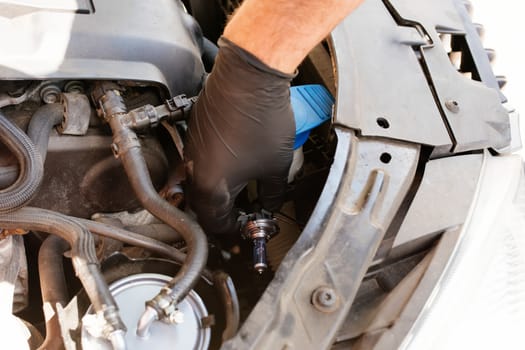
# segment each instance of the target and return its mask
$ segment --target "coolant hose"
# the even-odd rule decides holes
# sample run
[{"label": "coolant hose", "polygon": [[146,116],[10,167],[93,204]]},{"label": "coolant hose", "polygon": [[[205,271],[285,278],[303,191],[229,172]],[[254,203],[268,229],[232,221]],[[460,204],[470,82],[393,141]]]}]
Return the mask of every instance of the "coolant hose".
[{"label": "coolant hose", "polygon": [[[51,130],[57,125],[60,124],[63,118],[63,105],[56,103],[42,106],[34,113],[29,123],[27,133],[29,138],[38,150],[42,160],[42,164],[44,164],[47,153],[48,144]],[[15,164],[10,166],[0,167],[0,188],[5,188],[14,183],[19,175],[18,167]]]},{"label": "coolant hose", "polygon": [[175,231],[170,226],[163,223],[158,224],[136,225],[123,226],[123,228],[127,230],[153,239],[159,241],[170,244],[173,243],[178,242],[183,240],[181,236]]},{"label": "coolant hose", "polygon": [[46,334],[45,339],[39,349],[59,349],[64,347],[58,318],[57,305],[65,306],[69,301],[63,265],[63,255],[69,248],[68,242],[58,236],[50,235],[41,245],[38,256],[38,265],[44,314],[46,322]]},{"label": "coolant hose", "polygon": [[[91,232],[100,236],[120,241],[121,242],[148,250],[175,261],[183,265],[186,259],[186,255],[175,248],[167,244],[131,231],[103,223],[95,221],[79,218],[72,218],[73,220],[77,220]],[[209,279],[213,279],[211,273],[204,270],[203,272],[205,277]]]},{"label": "coolant hose", "polygon": [[28,125],[27,134],[34,144],[41,155],[42,163],[45,163],[50,135],[52,129],[61,123],[63,119],[64,109],[63,105],[58,103],[48,104],[41,107],[34,113]]},{"label": "coolant hose", "polygon": [[7,229],[15,229],[20,228],[28,230],[40,231],[56,235],[67,241],[71,248],[72,263],[76,274],[83,286],[97,314],[101,315],[105,323],[101,325],[103,335],[111,342],[114,348],[122,344],[126,328],[118,313],[118,308],[99,268],[95,250],[93,237],[87,229],[76,221],[61,214],[43,209],[24,207],[17,211],[9,213],[0,214],[0,227]]},{"label": "coolant hose", "polygon": [[14,155],[19,164],[19,175],[16,181],[10,186],[4,189],[0,190],[0,214],[12,211],[22,207],[28,203],[35,195],[41,183],[43,176],[43,163],[40,155],[37,151],[34,145],[25,133],[7,119],[4,114],[0,111],[0,139]]},{"label": "coolant hose", "polygon": [[[184,213],[171,205],[160,197],[153,186],[150,178],[146,164],[139,148],[132,148],[120,156],[125,170],[128,175],[128,179],[133,189],[139,200],[145,208],[155,216],[169,225],[179,232],[187,244],[188,249],[187,260],[181,267],[177,275],[165,286],[170,289],[169,296],[175,305],[179,303],[191,290],[197,282],[206,265],[208,249],[206,236],[199,225]],[[166,288],[160,293],[166,293]]]},{"label": "coolant hose", "polygon": [[136,133],[125,124],[127,110],[119,91],[108,85],[103,84],[94,90],[94,99],[98,101],[113,132],[113,149],[116,155],[120,158],[132,189],[144,208],[160,220],[166,223],[178,232],[186,242],[188,251],[187,258],[175,277],[151,300],[146,303],[146,311],[139,321],[137,333],[142,336],[146,335],[151,324],[156,319],[169,319],[178,303],[188,294],[198,281],[206,265],[208,253],[207,239],[202,229],[196,222],[183,212],[171,205],[158,194],[152,183],[147,166],[141,151],[141,146]]}]

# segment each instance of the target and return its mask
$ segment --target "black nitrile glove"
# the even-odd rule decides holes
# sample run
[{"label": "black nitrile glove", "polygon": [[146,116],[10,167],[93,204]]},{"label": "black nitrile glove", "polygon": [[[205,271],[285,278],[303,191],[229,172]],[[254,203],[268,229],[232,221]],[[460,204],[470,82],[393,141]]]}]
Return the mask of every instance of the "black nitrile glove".
[{"label": "black nitrile glove", "polygon": [[235,198],[250,180],[259,179],[259,200],[263,208],[272,211],[278,210],[282,203],[287,183],[287,176],[292,159],[295,134],[295,123],[290,101],[290,82],[293,76],[274,70],[246,51],[224,38],[219,40],[219,52],[213,69],[192,111],[185,150],[185,161],[188,178],[188,199],[191,207],[197,215],[199,222],[208,234],[237,233],[237,214],[233,212]]}]

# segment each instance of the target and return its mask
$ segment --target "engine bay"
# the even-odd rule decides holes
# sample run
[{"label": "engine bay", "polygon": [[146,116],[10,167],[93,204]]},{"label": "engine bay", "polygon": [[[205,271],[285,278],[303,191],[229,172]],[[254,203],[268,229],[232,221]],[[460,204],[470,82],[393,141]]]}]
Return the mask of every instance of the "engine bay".
[{"label": "engine bay", "polygon": [[[37,154],[32,164],[25,164],[8,141],[0,145],[0,186],[6,191],[19,192],[22,177],[31,177],[38,189],[24,199],[30,206],[11,213],[11,209],[5,209],[1,227],[5,279],[15,286],[4,306],[13,305],[12,327],[23,333],[30,332],[31,337],[12,337],[14,348],[116,348],[173,347],[198,349],[219,348],[223,341],[233,336],[260,297],[286,253],[296,240],[311,214],[326,179],[337,140],[326,123],[310,134],[309,130],[318,125],[303,126],[301,144],[296,147],[296,161],[282,212],[244,215],[244,231],[233,237],[208,237],[200,247],[187,244],[187,236],[161,219],[172,212],[184,212],[186,207],[183,150],[189,112],[217,50],[204,39],[194,19],[186,13],[182,3],[167,1],[152,9],[147,5],[150,16],[162,17],[161,22],[137,24],[137,15],[146,7],[140,1],[129,5],[127,16],[110,16],[114,11],[112,3],[94,2],[85,8],[73,9],[42,8],[34,4],[12,4],[6,11],[19,27],[26,23],[38,23],[33,32],[58,43],[64,39],[67,49],[54,51],[48,61],[40,62],[40,56],[23,52],[41,52],[40,42],[24,42],[15,27],[9,28],[19,40],[1,61],[0,107],[4,124],[24,131],[32,146],[26,151]],[[146,318],[145,305],[158,292],[154,308],[163,305],[165,318],[146,327],[145,334],[138,335],[139,320]],[[237,205],[249,214],[257,195],[255,181],[239,197]],[[165,214],[151,213],[143,205],[150,195],[162,199]],[[333,101],[328,91],[322,87],[327,105],[324,119],[329,118]],[[144,198],[136,195],[137,182],[147,182]],[[192,272],[187,273],[187,259],[197,260],[194,255],[201,255]],[[165,31],[169,21],[172,34],[164,37],[147,33]],[[253,258],[254,245],[263,245],[264,253],[257,258]],[[137,149],[137,155],[130,165],[122,157]],[[302,73],[296,80],[302,84],[313,82]],[[307,105],[298,89],[295,103]],[[33,174],[39,166],[39,154],[43,175]],[[62,38],[66,28],[70,37]]]},{"label": "engine bay", "polygon": [[[189,206],[184,151],[191,109],[214,63],[222,21],[208,21],[209,15],[194,1],[161,0],[155,3],[92,0],[45,5],[37,1],[8,1],[0,4],[0,29],[7,39],[0,59],[0,257],[1,313],[10,349],[141,349],[148,348],[217,349],[235,336],[240,343],[249,337],[238,328],[255,313],[269,322],[271,313],[290,328],[298,320],[263,306],[288,300],[305,302],[315,312],[314,316],[296,306],[305,328],[314,329],[331,315],[344,324],[319,342],[340,349],[361,342],[387,297],[407,278],[421,278],[445,225],[419,232],[398,244],[397,234],[421,184],[426,165],[464,151],[466,172],[476,173],[480,146],[490,141],[468,137],[453,145],[428,89],[431,73],[423,78],[424,55],[414,54],[416,45],[426,45],[427,37],[410,42],[410,60],[393,60],[402,67],[404,84],[413,86],[430,118],[414,118],[416,123],[438,125],[440,129],[398,128],[409,115],[397,99],[398,91],[389,91],[380,108],[387,110],[391,101],[396,113],[361,121],[350,100],[362,97],[337,88],[338,74],[350,71],[333,52],[346,33],[343,27],[332,39],[317,45],[300,66],[289,93],[296,118],[296,143],[283,207],[275,213],[266,212],[257,205],[257,181],[250,182],[234,203],[239,212],[239,233],[227,236],[205,235]],[[484,103],[497,105],[494,120],[479,118],[476,122],[489,124],[499,147],[507,141],[507,113],[502,111],[498,93],[490,90]],[[399,16],[394,23],[387,0],[364,6],[370,18],[387,23],[392,33],[410,27]],[[335,268],[348,264],[341,252],[370,263],[355,274],[365,278],[358,284],[349,274],[338,280]],[[346,296],[337,294],[326,281],[335,285],[353,282],[356,302],[346,309],[338,307]],[[276,293],[291,272],[304,278],[302,285],[307,292]],[[213,4],[224,20],[239,3],[224,0]],[[445,62],[454,53],[467,50],[464,38],[456,34]],[[374,91],[385,83],[382,73],[362,86]],[[328,272],[315,269],[313,249],[326,249],[320,263]],[[373,44],[384,45],[397,54],[404,54],[384,35]],[[315,246],[329,227],[335,241]],[[364,60],[355,62],[365,71],[377,69]],[[452,205],[468,208],[468,195]],[[363,212],[371,220],[348,223]],[[338,98],[341,114],[334,116],[334,96]],[[477,75],[471,63],[458,68]],[[394,76],[398,72],[386,65],[380,67]],[[258,323],[252,319],[245,328],[257,329]],[[360,231],[371,233],[361,240]],[[359,237],[351,242],[346,235]],[[364,97],[377,98],[372,92]]]},{"label": "engine bay", "polygon": [[[103,81],[11,81],[4,85],[3,95],[11,97],[17,93],[28,98],[13,105],[5,97],[2,112],[6,120],[22,130],[39,130],[34,140],[38,150],[45,154],[44,177],[30,207],[77,220],[81,224],[89,220],[104,225],[102,231],[121,230],[121,236],[95,236],[94,244],[96,257],[110,290],[119,305],[136,305],[137,311],[119,306],[128,329],[133,328],[139,312],[144,310],[144,296],[161,289],[180,268],[181,256],[188,248],[180,234],[174,229],[143,209],[120,162],[110,127],[99,117],[93,96],[103,85],[115,90],[129,112],[124,116],[136,118],[129,124],[145,124],[135,140],[139,145],[153,187],[171,207],[183,209],[185,205],[182,151],[187,111],[193,102],[184,95],[162,102],[162,90],[155,86],[146,86],[142,83]],[[160,328],[151,330],[155,346],[180,343],[183,348],[207,349],[219,347],[226,332],[232,332],[255,304],[287,251],[294,243],[312,211],[327,175],[336,141],[325,126],[313,133],[300,150],[303,163],[288,190],[286,207],[274,216],[246,219],[250,221],[262,220],[275,225],[280,234],[268,242],[267,255],[263,256],[265,266],[258,275],[252,259],[252,242],[249,237],[210,237],[208,266],[194,290],[178,306],[182,320],[158,324]],[[5,228],[2,232],[4,246],[16,245],[21,252],[27,251],[27,263],[21,260],[16,284],[23,286],[14,291],[15,314],[32,324],[35,334],[47,334],[44,348],[80,342],[83,348],[102,348],[101,334],[89,329],[96,328],[96,315],[82,285],[75,276],[76,268],[62,255],[69,256],[69,247],[63,240],[44,231]],[[4,188],[15,186],[20,167],[8,147],[2,147],[2,182]],[[46,299],[47,293],[57,287],[57,282],[64,290],[60,292],[75,298],[60,300],[61,308],[45,306],[57,301]],[[240,205],[250,209],[255,191],[249,188],[239,198]],[[58,340],[66,331],[81,334],[78,339],[65,339],[63,344]],[[69,318],[78,313],[86,315],[72,323],[79,328],[72,328]],[[165,114],[166,120],[158,121],[154,110]],[[49,324],[52,320],[59,329],[51,330]],[[129,244],[134,238],[140,245]],[[5,255],[5,259],[16,259]]]}]

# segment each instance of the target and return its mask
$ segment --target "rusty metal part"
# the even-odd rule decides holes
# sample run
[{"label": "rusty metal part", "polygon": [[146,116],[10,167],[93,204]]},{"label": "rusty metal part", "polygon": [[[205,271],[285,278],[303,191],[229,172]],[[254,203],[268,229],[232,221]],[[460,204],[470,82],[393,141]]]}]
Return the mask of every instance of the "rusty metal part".
[{"label": "rusty metal part", "polygon": [[86,95],[78,93],[65,93],[61,95],[61,100],[64,110],[64,117],[61,125],[59,128],[60,134],[75,135],[85,135],[88,129],[92,110],[90,104],[88,97]]},{"label": "rusty metal part", "polygon": [[184,193],[182,192],[176,192],[166,191],[163,196],[171,205],[176,207],[180,207],[180,206],[184,200]]},{"label": "rusty metal part", "polygon": [[183,159],[183,155],[184,145],[182,141],[182,139],[177,129],[171,125],[168,121],[165,120],[161,122],[162,126],[167,130],[170,135],[170,136],[176,147],[180,157]]},{"label": "rusty metal part", "polygon": [[24,235],[28,233],[29,231],[23,229],[18,228],[14,229],[1,229],[0,232],[0,240],[3,240],[9,237],[9,236],[20,235]]}]

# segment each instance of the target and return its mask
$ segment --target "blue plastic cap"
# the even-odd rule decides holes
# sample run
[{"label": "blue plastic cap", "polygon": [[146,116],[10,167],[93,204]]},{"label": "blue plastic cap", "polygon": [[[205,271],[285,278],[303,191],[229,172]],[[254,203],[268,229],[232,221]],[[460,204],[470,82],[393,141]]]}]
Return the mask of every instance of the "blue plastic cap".
[{"label": "blue plastic cap", "polygon": [[331,118],[332,111],[332,107],[334,103],[334,99],[328,91],[321,85],[304,85],[300,86],[294,86],[290,88],[291,98],[291,103],[295,118],[296,128],[296,133],[294,146],[294,150],[302,146],[308,138],[310,131],[314,128],[323,123]]}]

